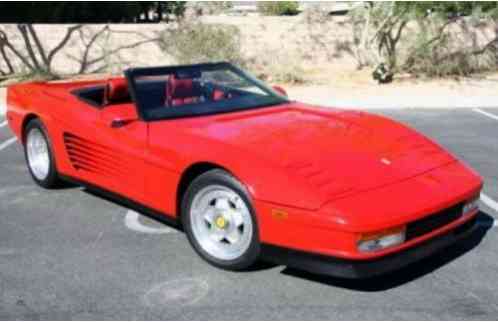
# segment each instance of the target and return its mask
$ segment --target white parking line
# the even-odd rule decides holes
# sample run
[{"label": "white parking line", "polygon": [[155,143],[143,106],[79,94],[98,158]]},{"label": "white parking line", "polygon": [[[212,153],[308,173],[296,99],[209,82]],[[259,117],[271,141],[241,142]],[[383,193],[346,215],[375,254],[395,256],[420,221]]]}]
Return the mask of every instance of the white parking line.
[{"label": "white parking line", "polygon": [[174,233],[177,231],[169,227],[160,228],[156,228],[143,225],[139,220],[139,215],[136,211],[128,210],[125,217],[125,226],[131,230],[141,233],[150,234],[161,234]]},{"label": "white parking line", "polygon": [[[480,199],[480,200],[488,207],[492,209],[498,214],[498,202],[495,201],[485,194],[481,192]],[[474,108],[473,111],[474,111],[481,114],[498,121],[498,115],[497,115],[490,113],[478,108]],[[498,227],[498,223],[496,219],[492,222],[494,227]]]},{"label": "white parking line", "polygon": [[[485,194],[481,192],[480,197],[480,201],[483,203],[488,207],[492,209],[498,214],[498,202],[495,201]],[[494,219],[492,224],[491,227],[498,227],[498,223],[496,219]],[[483,223],[486,225],[488,224]]]},{"label": "white parking line", "polygon": [[10,145],[14,143],[17,139],[18,138],[15,137],[11,138],[1,143],[0,144],[0,151],[6,148]]},{"label": "white parking line", "polygon": [[498,121],[498,116],[493,114],[480,109],[479,108],[476,108],[472,110],[476,112],[484,115]]},{"label": "white parking line", "polygon": [[5,127],[7,125],[7,121],[4,121],[0,123],[0,128]]},{"label": "white parking line", "polygon": [[481,193],[480,198],[481,201],[487,206],[492,209],[497,213],[498,213],[498,202],[495,201],[488,196],[483,193]]}]

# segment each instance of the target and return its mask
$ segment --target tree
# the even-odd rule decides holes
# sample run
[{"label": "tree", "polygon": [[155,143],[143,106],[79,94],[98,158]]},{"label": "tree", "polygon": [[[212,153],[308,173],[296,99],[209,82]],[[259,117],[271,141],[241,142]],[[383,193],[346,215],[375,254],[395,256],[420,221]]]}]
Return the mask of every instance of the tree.
[{"label": "tree", "polygon": [[[132,22],[141,21],[140,16],[144,16],[146,22],[157,21],[162,21],[163,16],[169,17],[169,15],[176,17],[182,16],[185,10],[186,3],[182,1],[142,1],[138,2],[118,1],[114,2],[98,1],[94,2],[88,1],[64,1],[60,2],[52,1],[42,1],[38,2],[0,2],[0,21],[6,23],[107,23]],[[150,17],[154,12],[157,17]]]},{"label": "tree", "polygon": [[[112,33],[117,32],[106,26],[94,34],[90,32],[83,32],[83,23],[89,23],[139,21],[140,16],[144,16],[146,21],[153,21],[170,20],[172,16],[176,17],[182,16],[185,10],[185,2],[178,1],[162,2],[149,2],[0,2],[0,21],[17,23],[12,25],[0,24],[0,77],[5,78],[17,74],[41,75],[51,78],[57,77],[57,73],[53,68],[53,62],[55,58],[73,38],[77,34],[84,48],[82,57],[71,57],[80,63],[80,73],[98,70],[101,66],[102,61],[112,54],[116,54],[123,49],[132,48],[155,40],[145,37],[133,43],[111,48],[104,53],[99,52],[98,57],[91,57],[96,50],[96,45],[99,39],[107,37]],[[65,31],[61,35],[58,43],[49,47],[38,34],[35,23],[63,23],[68,24]],[[155,12],[155,17],[148,15]]]},{"label": "tree", "polygon": [[[474,49],[456,49],[452,51],[450,42],[454,42],[456,38],[450,27],[460,23],[461,32],[469,34],[470,38],[478,38],[468,33],[474,32],[464,26],[471,20],[467,16],[472,14],[479,19],[485,18],[487,22],[496,24],[498,13],[497,2],[443,2],[421,1],[419,2],[370,2],[353,10],[350,14],[353,26],[353,34],[354,52],[359,68],[370,65],[379,66],[391,75],[402,70],[423,72],[418,63],[423,60],[425,65],[438,67],[449,59],[459,60],[454,65],[471,66],[466,64],[477,55],[487,54],[496,48],[498,27],[494,36],[483,44],[473,41]],[[407,54],[402,54],[400,50],[401,43],[410,49]],[[410,23],[416,32],[407,32]],[[475,68],[467,68],[467,71],[471,71]]]},{"label": "tree", "polygon": [[[59,41],[50,47],[44,44],[35,25],[29,24],[20,24],[16,25],[0,25],[0,81],[7,78],[30,77],[54,79],[61,76],[60,71],[54,69],[53,60],[62,53],[78,64],[72,72],[66,69],[65,74],[80,74],[101,72],[106,70],[113,65],[112,60],[120,59],[120,53],[125,50],[135,48],[148,43],[158,41],[156,34],[151,36],[147,34],[132,30],[114,30],[109,25],[97,26],[69,25],[65,27],[65,32],[61,34]],[[134,34],[133,40],[110,47],[107,42],[114,34]],[[65,47],[72,42],[78,42],[79,54],[64,51]]]},{"label": "tree", "polygon": [[66,45],[76,31],[82,28],[82,25],[68,26],[65,32],[58,43],[50,49],[41,42],[36,30],[32,24],[18,24],[15,27],[22,40],[23,48],[19,48],[11,42],[8,31],[4,28],[0,29],[0,53],[9,71],[2,71],[3,75],[13,74],[16,72],[11,56],[13,56],[21,62],[23,67],[27,69],[32,74],[43,74],[49,76],[54,76],[52,68],[52,63],[55,57]]},{"label": "tree", "polygon": [[45,2],[0,2],[0,21],[11,23],[97,23],[133,21],[139,15],[140,7],[137,2],[62,2],[49,1]]}]

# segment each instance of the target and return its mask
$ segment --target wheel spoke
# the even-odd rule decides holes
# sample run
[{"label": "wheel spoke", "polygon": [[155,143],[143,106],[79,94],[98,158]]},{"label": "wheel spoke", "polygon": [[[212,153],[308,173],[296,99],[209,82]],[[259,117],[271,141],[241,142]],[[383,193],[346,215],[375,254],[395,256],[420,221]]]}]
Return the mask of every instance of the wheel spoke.
[{"label": "wheel spoke", "polygon": [[205,212],[203,217],[206,222],[210,224],[214,224],[213,223],[215,216],[215,211],[211,208],[210,208]]},{"label": "wheel spoke", "polygon": [[215,202],[215,208],[221,210],[226,210],[230,209],[230,204],[227,198],[217,198]]},{"label": "wheel spoke", "polygon": [[243,217],[238,211],[236,211],[232,213],[232,215],[233,221],[236,227],[239,227],[244,224]]},{"label": "wheel spoke", "polygon": [[225,238],[225,235],[221,232],[217,231],[213,231],[211,234],[211,236],[215,241],[220,242]]},{"label": "wheel spoke", "polygon": [[242,209],[246,206],[245,205],[243,201],[239,196],[236,196],[231,200],[235,206],[236,209]]},{"label": "wheel spoke", "polygon": [[241,236],[241,234],[239,230],[237,229],[233,229],[231,232],[226,235],[226,239],[231,243],[229,244],[234,244],[238,242]]}]

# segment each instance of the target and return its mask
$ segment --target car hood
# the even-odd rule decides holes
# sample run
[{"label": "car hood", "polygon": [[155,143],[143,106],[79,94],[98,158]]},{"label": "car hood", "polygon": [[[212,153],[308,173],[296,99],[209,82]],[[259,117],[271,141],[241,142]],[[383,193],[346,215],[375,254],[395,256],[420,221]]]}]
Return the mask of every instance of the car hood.
[{"label": "car hood", "polygon": [[292,185],[304,185],[322,204],[335,198],[392,184],[415,176],[455,161],[454,157],[424,136],[397,122],[369,113],[318,108],[298,103],[292,103],[286,105],[218,116],[195,128],[195,132],[212,140],[219,140],[249,154],[267,162],[285,173]]}]

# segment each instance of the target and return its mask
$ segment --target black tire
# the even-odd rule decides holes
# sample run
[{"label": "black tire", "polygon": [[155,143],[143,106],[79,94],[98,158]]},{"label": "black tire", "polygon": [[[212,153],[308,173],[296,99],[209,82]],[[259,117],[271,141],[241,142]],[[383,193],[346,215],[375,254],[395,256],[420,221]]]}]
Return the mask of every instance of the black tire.
[{"label": "black tire", "polygon": [[[260,244],[258,227],[254,209],[249,194],[244,186],[236,179],[231,175],[225,171],[220,169],[215,169],[204,173],[193,180],[183,197],[181,207],[182,224],[190,243],[198,254],[209,263],[215,266],[223,269],[237,271],[249,269],[257,262],[261,248]],[[240,256],[232,260],[223,260],[212,256],[201,247],[194,236],[190,215],[191,206],[194,198],[199,191],[210,185],[219,185],[224,186],[236,192],[244,201],[250,212],[253,228],[253,232],[250,244],[247,250]]]},{"label": "black tire", "polygon": [[[24,152],[26,163],[31,176],[36,184],[46,189],[52,189],[56,188],[60,186],[61,182],[58,175],[55,159],[51,142],[49,138],[48,133],[45,127],[41,121],[37,118],[29,121],[25,128],[23,132]],[[28,157],[27,144],[27,139],[29,132],[34,129],[40,130],[47,144],[49,157],[49,170],[47,175],[44,179],[40,179],[35,176],[30,166]]]}]

